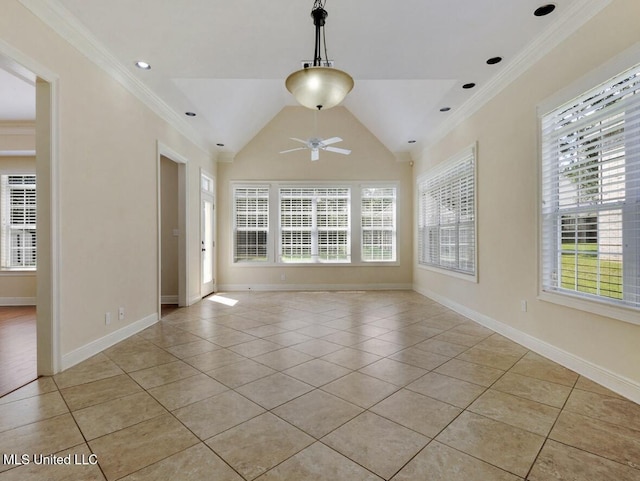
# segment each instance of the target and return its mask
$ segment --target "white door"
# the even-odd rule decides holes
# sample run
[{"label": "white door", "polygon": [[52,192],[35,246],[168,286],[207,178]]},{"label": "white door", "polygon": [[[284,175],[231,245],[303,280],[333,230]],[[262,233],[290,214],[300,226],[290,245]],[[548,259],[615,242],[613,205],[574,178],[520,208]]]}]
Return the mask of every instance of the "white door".
[{"label": "white door", "polygon": [[202,277],[201,296],[204,297],[210,294],[214,291],[214,249],[215,245],[214,238],[214,210],[213,179],[205,174],[202,174],[201,205],[201,249]]}]

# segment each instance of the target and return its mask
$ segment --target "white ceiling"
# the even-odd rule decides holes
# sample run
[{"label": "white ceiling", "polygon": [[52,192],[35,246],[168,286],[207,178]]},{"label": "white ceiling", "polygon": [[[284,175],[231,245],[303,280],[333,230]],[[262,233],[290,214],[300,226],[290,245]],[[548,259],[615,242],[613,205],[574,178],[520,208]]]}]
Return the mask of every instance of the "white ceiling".
[{"label": "white ceiling", "polygon": [[[189,111],[196,112],[196,117],[186,118],[214,151],[238,152],[286,105],[296,105],[284,86],[284,79],[313,55],[314,27],[310,16],[313,0],[50,0],[123,66],[180,116]],[[326,27],[328,54],[337,67],[354,76],[355,87],[343,103],[392,153],[419,151],[451,115],[459,111],[528,49],[588,0],[456,0],[438,1],[416,0],[351,0],[347,1],[327,0],[325,8],[328,12]],[[558,8],[547,17],[534,17],[533,10],[546,3],[554,3]],[[133,66],[136,59],[151,63],[151,70],[143,71]],[[502,56],[504,61],[494,66],[486,65],[486,59]],[[461,89],[468,81],[478,84],[474,89]],[[439,112],[440,107],[452,107],[450,112]]]}]

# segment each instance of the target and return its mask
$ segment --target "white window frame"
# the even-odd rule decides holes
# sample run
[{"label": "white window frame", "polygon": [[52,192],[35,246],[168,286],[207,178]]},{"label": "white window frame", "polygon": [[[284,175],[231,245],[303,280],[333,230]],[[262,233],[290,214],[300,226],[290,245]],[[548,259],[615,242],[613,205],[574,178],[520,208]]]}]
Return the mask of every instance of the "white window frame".
[{"label": "white window frame", "polygon": [[[351,201],[352,191],[351,186],[337,185],[296,185],[282,186],[278,187],[279,211],[278,236],[278,262],[284,264],[342,264],[351,262]],[[282,238],[288,233],[308,234],[308,243],[291,243],[292,248],[298,247],[298,250],[308,250],[308,256],[298,260],[290,259],[286,260],[285,251],[287,245]],[[299,218],[307,217],[307,221],[302,223],[285,225],[284,220],[286,214],[295,215],[295,212],[283,211],[283,202],[287,200],[305,200],[309,208],[305,211],[297,211]],[[338,251],[344,249],[344,255],[336,254],[333,258],[326,253],[323,256],[323,244],[322,237],[333,235],[344,238],[344,242],[337,244]],[[324,211],[320,208],[334,200],[340,204],[345,211]],[[324,212],[328,213],[326,221],[321,220]],[[336,218],[330,223],[329,218],[331,214]],[[346,213],[346,219],[343,218]]]},{"label": "white window frame", "polygon": [[[255,267],[336,266],[399,266],[399,261],[397,225],[398,205],[400,194],[399,181],[335,181],[273,181],[265,182],[242,181],[230,181],[230,214],[233,224],[230,242],[230,264],[234,267]],[[348,230],[346,230],[347,238],[348,260],[329,260],[315,259],[311,262],[281,262],[280,255],[282,248],[280,197],[280,192],[282,188],[307,189],[317,188],[323,189],[348,188],[350,193]],[[236,261],[235,244],[236,229],[235,192],[237,188],[258,187],[269,188],[269,210],[268,249],[267,260],[257,261]],[[363,261],[362,256],[362,230],[361,226],[362,218],[362,204],[361,200],[362,192],[366,188],[394,188],[396,193],[394,236],[394,261]]]},{"label": "white window frame", "polygon": [[[398,190],[396,185],[388,185],[373,184],[360,186],[360,214],[361,218],[360,227],[360,233],[361,237],[360,244],[360,257],[362,262],[371,263],[395,263],[397,260],[397,192]],[[374,199],[390,202],[392,212],[375,211],[365,212],[365,200]],[[364,256],[367,250],[373,250],[377,248],[383,251],[387,246],[391,248],[391,254],[387,257],[378,258],[378,256]],[[388,238],[388,241],[381,241],[365,243],[366,237],[377,238]]]},{"label": "white window frame", "polygon": [[[421,174],[417,179],[417,264],[419,268],[430,270],[478,283],[477,197],[477,166],[476,145],[473,144],[452,157]],[[436,199],[444,189],[460,189],[461,184],[466,195],[460,194],[456,200],[461,203],[453,209],[447,209],[448,216],[441,212],[442,206]],[[447,234],[451,244],[452,259],[443,258],[442,240]],[[465,241],[461,233],[463,229],[470,233],[471,239]],[[460,254],[465,251],[469,252],[465,257]],[[437,204],[430,203],[429,198]],[[447,216],[450,220],[445,223]]]},{"label": "white window frame", "polygon": [[[1,172],[0,177],[0,259],[0,272],[13,272],[18,271],[34,272],[37,268],[37,250],[36,246],[37,234],[36,207],[37,197],[36,175],[32,172]],[[25,234],[26,231],[32,238],[33,247],[21,249],[34,252],[35,258],[33,265],[13,264],[13,246],[14,234]],[[18,210],[22,209],[25,216],[29,216],[28,211],[32,211],[33,223],[12,223],[12,217],[11,190],[33,190],[33,204],[26,203],[15,206]],[[9,184],[9,177],[33,178],[33,183]]]},{"label": "white window frame", "polygon": [[[586,202],[584,207],[576,205],[568,209],[561,205],[558,196],[561,181],[560,164],[552,143],[553,131],[547,125],[553,125],[553,114],[578,105],[586,105],[585,101],[602,91],[608,85],[612,85],[631,75],[634,71],[640,73],[640,64],[630,70],[628,66],[636,62],[639,48],[634,48],[614,59],[541,104],[538,108],[540,131],[540,199],[539,216],[540,234],[539,299],[634,323],[640,325],[640,288],[639,281],[640,243],[638,236],[640,221],[640,165],[636,162],[628,164],[629,150],[633,150],[636,157],[640,144],[640,135],[636,134],[632,140],[622,135],[623,141],[618,143],[617,149],[622,151],[625,172],[624,197],[615,200],[603,198],[596,204]],[[593,294],[567,288],[558,279],[562,264],[562,231],[558,223],[567,216],[610,211],[615,209],[620,212],[622,270],[623,297],[618,300],[597,293]],[[610,159],[606,157],[608,150],[600,150],[597,173],[598,193],[605,193],[602,182],[606,176],[602,170]],[[627,111],[633,112],[635,125],[639,122],[637,113],[640,108],[640,94],[635,94],[632,100],[625,100],[622,119]],[[583,118],[608,120],[612,115],[612,109],[618,109],[623,103],[610,104],[607,110],[599,110]],[[601,243],[598,238],[596,257],[601,258]],[[600,236],[599,225],[596,236]],[[636,81],[635,91],[640,84]],[[587,124],[595,123],[590,120]]]},{"label": "white window frame", "polygon": [[[272,236],[270,231],[272,215],[271,210],[270,188],[269,184],[234,184],[231,186],[232,198],[232,221],[233,225],[232,234],[232,262],[235,264],[248,264],[252,265],[269,263],[273,261],[272,253]],[[266,235],[265,252],[266,256],[262,259],[250,258],[246,256],[241,257],[238,251],[238,234],[242,232],[255,232],[257,237],[261,231]],[[239,193],[243,191],[252,192],[252,197],[262,199],[266,199],[266,212],[257,208],[253,213],[256,218],[254,225],[249,225],[249,222],[238,223],[240,215],[238,208]],[[262,225],[257,217],[266,216],[266,226]],[[251,213],[250,211],[245,211],[248,217]],[[260,246],[256,241],[255,245]]]}]

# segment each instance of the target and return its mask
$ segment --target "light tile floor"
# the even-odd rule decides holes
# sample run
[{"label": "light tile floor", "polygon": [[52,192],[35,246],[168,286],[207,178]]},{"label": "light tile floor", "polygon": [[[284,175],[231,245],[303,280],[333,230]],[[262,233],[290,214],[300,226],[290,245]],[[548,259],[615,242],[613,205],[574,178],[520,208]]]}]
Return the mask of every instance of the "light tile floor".
[{"label": "light tile floor", "polygon": [[[374,480],[511,481],[522,480],[640,481],[640,406],[415,293],[408,292],[231,293],[218,300],[237,302],[233,307],[210,299],[170,313],[161,322],[53,378],[44,378],[0,399],[0,480],[160,480],[273,481]],[[55,454],[64,464],[44,464],[36,455]],[[15,464],[26,454],[30,464]]]}]

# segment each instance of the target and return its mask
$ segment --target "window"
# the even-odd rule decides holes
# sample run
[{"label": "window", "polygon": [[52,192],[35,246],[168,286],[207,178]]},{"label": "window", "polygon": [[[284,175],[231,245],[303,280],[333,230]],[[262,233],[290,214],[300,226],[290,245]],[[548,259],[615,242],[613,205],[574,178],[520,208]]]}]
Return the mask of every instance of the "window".
[{"label": "window", "polygon": [[628,307],[640,309],[640,65],[604,83],[541,117],[542,147],[542,204],[541,209],[542,255],[541,284],[544,291],[563,294]]},{"label": "window", "polygon": [[282,263],[350,262],[350,189],[335,187],[297,187],[279,189],[280,203],[280,247],[279,258]]},{"label": "window", "polygon": [[475,276],[476,272],[475,183],[475,150],[473,146],[418,178],[418,260],[421,265],[435,267]]},{"label": "window", "polygon": [[378,261],[391,262],[396,261],[396,187],[364,187],[361,191],[361,252],[362,260],[366,262]]},{"label": "window", "polygon": [[233,188],[234,214],[234,262],[264,262],[268,260],[269,207],[269,186],[252,186],[242,187],[238,186]]},{"label": "window", "polygon": [[9,174],[0,176],[0,201],[2,225],[2,232],[0,244],[2,248],[1,259],[1,269],[16,270],[34,270],[36,265],[36,178],[34,174],[22,175]]},{"label": "window", "polygon": [[397,209],[396,200],[398,184],[390,181],[361,183],[356,181],[343,181],[338,184],[327,182],[307,182],[275,181],[268,184],[253,185],[249,182],[232,184],[234,229],[233,234],[234,264],[270,265],[287,264],[350,264],[397,263]]}]

